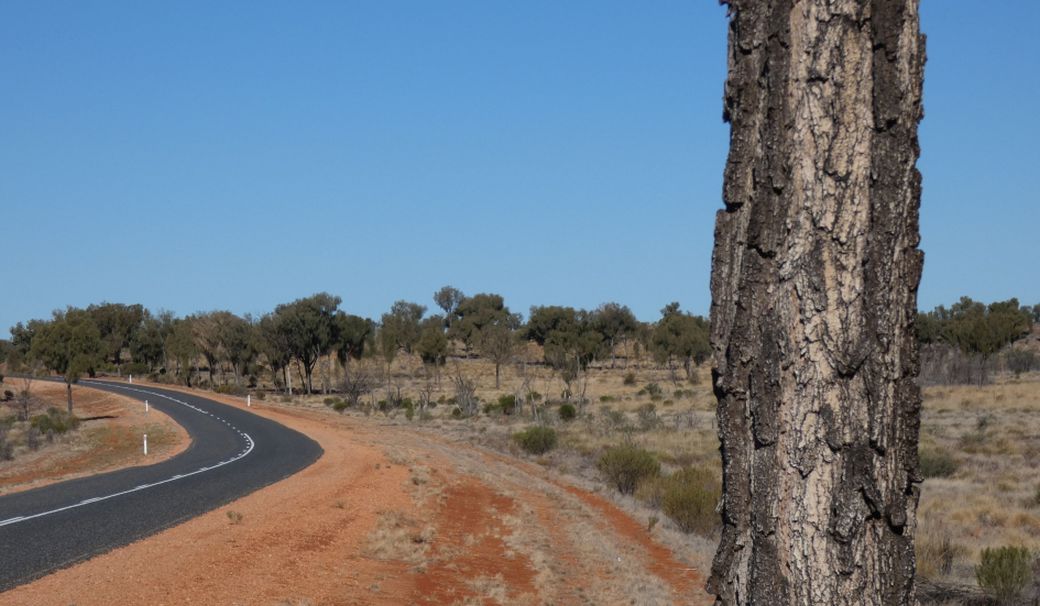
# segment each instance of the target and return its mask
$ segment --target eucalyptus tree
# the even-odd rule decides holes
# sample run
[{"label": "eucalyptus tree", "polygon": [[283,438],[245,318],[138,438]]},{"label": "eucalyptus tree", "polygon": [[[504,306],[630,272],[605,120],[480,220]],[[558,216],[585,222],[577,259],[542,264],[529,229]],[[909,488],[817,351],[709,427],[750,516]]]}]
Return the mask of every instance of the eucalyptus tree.
[{"label": "eucalyptus tree", "polygon": [[49,369],[63,376],[66,385],[68,413],[72,415],[73,409],[72,386],[85,374],[91,373],[102,358],[102,347],[101,334],[91,314],[83,310],[69,307],[66,311],[56,311],[51,321],[37,325],[37,329],[32,338],[29,356],[40,361]]}]

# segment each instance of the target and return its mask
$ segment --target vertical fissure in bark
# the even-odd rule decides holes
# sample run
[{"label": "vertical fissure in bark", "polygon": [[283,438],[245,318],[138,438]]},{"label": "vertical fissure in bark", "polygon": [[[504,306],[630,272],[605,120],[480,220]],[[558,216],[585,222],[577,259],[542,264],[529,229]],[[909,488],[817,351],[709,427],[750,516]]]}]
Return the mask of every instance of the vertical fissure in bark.
[{"label": "vertical fissure in bark", "polygon": [[731,124],[730,151],[724,177],[724,209],[717,214],[712,274],[713,387],[716,394],[724,480],[723,531],[708,585],[721,604],[906,604],[915,602],[913,539],[918,494],[917,447],[919,424],[918,356],[913,327],[923,257],[919,249],[920,176],[916,168],[924,56],[916,0],[730,0],[728,69],[723,118]]}]

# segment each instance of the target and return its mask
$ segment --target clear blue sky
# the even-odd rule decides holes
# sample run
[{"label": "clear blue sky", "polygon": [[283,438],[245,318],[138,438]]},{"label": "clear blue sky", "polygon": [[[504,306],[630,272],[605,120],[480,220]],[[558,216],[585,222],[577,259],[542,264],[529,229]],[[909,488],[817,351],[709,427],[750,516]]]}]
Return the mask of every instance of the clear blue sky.
[{"label": "clear blue sky", "polygon": [[[400,297],[432,306],[431,293],[446,283],[472,293],[499,292],[516,312],[538,303],[591,307],[611,299],[627,304],[645,321],[672,299],[698,314],[708,311],[709,255],[729,133],[720,116],[725,68],[726,12],[713,1],[583,2],[40,2],[0,3],[0,251],[0,334],[18,320],[47,316],[53,308],[110,300],[185,313],[220,308],[260,314],[278,303],[323,290],[342,296],[347,310],[376,317]],[[1040,303],[1039,209],[1036,176],[1040,169],[1040,52],[1035,33],[1040,2],[1021,0],[993,4],[923,0],[923,24],[929,39],[921,165],[924,175],[923,246],[928,256],[919,300],[925,309],[967,294],[984,300],[1011,297]]]}]

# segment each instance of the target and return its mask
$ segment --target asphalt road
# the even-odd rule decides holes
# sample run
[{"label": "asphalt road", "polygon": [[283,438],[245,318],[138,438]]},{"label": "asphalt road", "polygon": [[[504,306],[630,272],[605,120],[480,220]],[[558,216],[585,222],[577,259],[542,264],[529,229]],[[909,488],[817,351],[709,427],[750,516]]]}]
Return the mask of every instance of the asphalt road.
[{"label": "asphalt road", "polygon": [[165,413],[185,428],[193,441],[187,450],[164,462],[77,479],[0,497],[0,592],[117,547],[122,546],[220,506],[288,476],[312,464],[323,452],[318,444],[302,434],[249,412],[193,395],[149,387],[82,381],[83,386],[114,392],[142,401]]}]

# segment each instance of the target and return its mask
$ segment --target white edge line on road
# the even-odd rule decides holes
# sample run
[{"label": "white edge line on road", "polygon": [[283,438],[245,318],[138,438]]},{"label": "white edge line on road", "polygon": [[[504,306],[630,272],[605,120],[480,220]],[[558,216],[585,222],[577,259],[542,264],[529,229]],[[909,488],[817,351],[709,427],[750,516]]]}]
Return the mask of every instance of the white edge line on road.
[{"label": "white edge line on road", "polygon": [[[0,521],[0,527],[14,524],[80,507],[158,486],[209,471],[234,462],[250,454],[256,445],[250,435],[240,431],[238,432],[245,439],[248,445],[246,450],[227,460],[184,474],[179,474],[163,480],[152,483],[140,485],[134,488],[103,496],[90,498],[71,505],[27,516],[20,516]],[[107,383],[95,383],[83,380],[84,384],[94,384],[115,387],[121,389],[143,393],[167,399],[190,408],[198,412],[223,420],[209,412],[175,398],[156,392]]]}]

